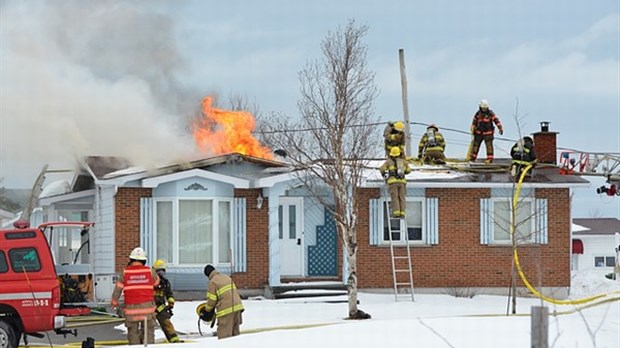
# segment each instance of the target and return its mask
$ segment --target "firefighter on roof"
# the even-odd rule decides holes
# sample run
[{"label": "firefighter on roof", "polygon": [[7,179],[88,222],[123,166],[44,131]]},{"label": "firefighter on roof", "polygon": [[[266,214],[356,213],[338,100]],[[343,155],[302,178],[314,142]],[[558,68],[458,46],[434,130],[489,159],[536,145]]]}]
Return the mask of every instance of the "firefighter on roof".
[{"label": "firefighter on roof", "polygon": [[379,169],[380,173],[384,176],[388,185],[388,189],[391,200],[391,216],[394,218],[404,218],[406,209],[406,175],[411,171],[408,164],[405,159],[401,158],[401,150],[397,147],[393,147],[390,151],[390,156]]},{"label": "firefighter on roof", "polygon": [[154,287],[155,292],[154,299],[156,307],[156,318],[169,343],[179,343],[184,341],[179,339],[178,335],[170,319],[173,315],[172,309],[174,309],[175,301],[169,280],[165,276],[167,266],[164,260],[159,259],[154,262],[153,267],[160,279],[160,284]]},{"label": "firefighter on roof", "polygon": [[401,154],[401,158],[405,159],[405,144],[406,140],[405,133],[405,124],[400,121],[395,122],[389,121],[384,131],[384,141],[385,145],[386,157],[390,157],[390,150],[394,147],[399,148]]},{"label": "firefighter on roof", "polygon": [[[512,146],[510,154],[512,158],[511,171],[511,175],[517,180],[519,179],[522,172],[528,165],[535,165],[537,158],[535,152],[533,139],[527,135]],[[531,176],[531,170],[529,170],[525,176]]]},{"label": "firefighter on roof", "polygon": [[[125,323],[127,330],[127,336],[129,345],[145,344],[154,344],[155,309],[156,309],[154,298],[154,287],[158,285],[160,280],[155,271],[146,265],[147,257],[146,253],[142,248],[137,247],[129,254],[129,264],[118,277],[112,296],[111,305],[115,310],[118,306],[121,293],[124,293],[125,305],[124,311]],[[145,328],[147,335],[147,342],[143,342]],[[145,322],[147,327],[144,327]]]},{"label": "firefighter on roof", "polygon": [[426,131],[420,140],[418,148],[418,159],[422,159],[424,164],[445,164],[445,157],[444,153],[445,147],[445,141],[443,135],[439,131],[437,125],[432,124],[427,127]]},{"label": "firefighter on roof", "polygon": [[486,153],[487,157],[485,163],[489,164],[493,162],[494,155],[493,142],[495,129],[494,124],[498,127],[499,134],[503,136],[503,127],[499,119],[491,109],[487,100],[484,99],[480,102],[478,111],[474,115],[471,127],[471,132],[473,136],[472,142],[470,146],[470,152],[467,159],[469,161],[475,161],[477,157],[480,145],[484,140],[486,148]]}]

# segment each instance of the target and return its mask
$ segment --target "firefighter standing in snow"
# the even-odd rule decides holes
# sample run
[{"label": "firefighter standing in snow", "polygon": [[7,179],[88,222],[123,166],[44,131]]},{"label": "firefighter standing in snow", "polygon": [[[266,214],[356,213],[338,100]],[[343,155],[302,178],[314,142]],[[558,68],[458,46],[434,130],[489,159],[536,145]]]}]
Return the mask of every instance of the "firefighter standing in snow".
[{"label": "firefighter standing in snow", "polygon": [[401,156],[401,150],[397,147],[393,147],[390,151],[390,156],[379,169],[381,173],[386,179],[388,185],[388,189],[391,199],[391,214],[393,218],[405,218],[406,202],[406,180],[405,175],[409,173],[410,169],[408,163]]},{"label": "firefighter standing in snow", "polygon": [[445,164],[445,157],[444,153],[445,149],[445,141],[443,135],[439,132],[438,127],[432,124],[427,127],[426,131],[420,140],[418,148],[418,159],[422,159],[424,164]]},{"label": "firefighter standing in snow", "polygon": [[471,146],[471,150],[469,156],[468,161],[475,161],[477,157],[480,145],[484,140],[486,148],[486,153],[487,157],[485,163],[493,163],[494,153],[493,142],[495,129],[493,124],[497,125],[500,135],[503,135],[503,128],[499,119],[496,115],[490,108],[487,100],[483,99],[479,105],[479,109],[474,115],[471,127],[471,133],[473,134],[473,138]]},{"label": "firefighter standing in snow", "polygon": [[389,158],[390,150],[394,147],[400,148],[401,156],[404,160],[405,156],[405,145],[406,139],[404,131],[405,131],[405,127],[404,123],[399,121],[395,122],[389,121],[384,131],[384,140],[386,155]]},{"label": "firefighter standing in snow", "polygon": [[[511,149],[512,164],[511,165],[511,175],[517,180],[518,180],[523,170],[529,165],[535,165],[537,159],[534,148],[534,143],[532,137],[527,136],[515,143]],[[531,174],[531,170],[525,175],[530,176]]]},{"label": "firefighter standing in snow", "polygon": [[[124,293],[125,305],[124,311],[125,323],[128,331],[127,335],[129,344],[134,345],[147,343],[154,344],[155,309],[156,309],[154,298],[154,287],[158,285],[160,280],[155,271],[149,267],[145,266],[147,259],[146,253],[143,249],[138,247],[133,250],[129,256],[129,264],[120,275],[116,283],[112,296],[111,304],[115,309],[119,305],[118,301],[122,293]],[[144,325],[146,321],[147,342],[143,342],[144,338]]]},{"label": "firefighter standing in snow", "polygon": [[159,285],[154,287],[155,294],[154,295],[154,299],[156,307],[156,318],[169,343],[174,343],[184,342],[179,339],[178,335],[170,319],[173,315],[172,310],[174,307],[175,301],[169,280],[165,276],[167,266],[164,260],[159,259],[154,262],[153,267],[159,277],[160,281]]},{"label": "firefighter standing in snow", "polygon": [[211,321],[215,315],[217,322],[217,335],[218,339],[222,339],[240,334],[240,326],[242,323],[242,313],[244,309],[242,302],[236,287],[231,277],[220,273],[215,270],[214,266],[207,264],[204,269],[204,274],[208,277],[207,296],[207,302],[200,304],[196,309],[197,313],[203,321]]}]

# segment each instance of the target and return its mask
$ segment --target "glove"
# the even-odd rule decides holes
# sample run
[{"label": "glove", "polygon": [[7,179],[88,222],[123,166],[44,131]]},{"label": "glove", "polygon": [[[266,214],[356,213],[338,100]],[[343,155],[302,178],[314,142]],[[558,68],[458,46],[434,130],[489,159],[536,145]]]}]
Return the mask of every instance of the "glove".
[{"label": "glove", "polygon": [[212,321],[215,314],[215,310],[207,311],[203,309],[200,313],[200,319],[206,322],[210,322]]},{"label": "glove", "polygon": [[499,130],[499,134],[502,135],[503,135],[503,129],[500,128]]},{"label": "glove", "polygon": [[417,158],[420,159],[422,159],[422,155],[420,154],[418,154]]},{"label": "glove", "polygon": [[118,300],[113,298],[111,301],[111,306],[112,306],[115,311],[118,306]]}]

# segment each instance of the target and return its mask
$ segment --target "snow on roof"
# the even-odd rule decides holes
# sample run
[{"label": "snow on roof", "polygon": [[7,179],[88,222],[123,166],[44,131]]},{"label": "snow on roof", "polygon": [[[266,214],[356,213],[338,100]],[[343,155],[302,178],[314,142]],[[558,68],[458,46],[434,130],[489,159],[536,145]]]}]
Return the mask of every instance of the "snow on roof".
[{"label": "snow on roof", "polygon": [[145,170],[145,168],[138,166],[134,166],[115,171],[108,173],[103,176],[103,179],[107,179],[114,178],[120,176],[129,175],[138,173],[146,171]]},{"label": "snow on roof", "polygon": [[[468,173],[461,171],[452,170],[441,167],[429,165],[423,165],[421,166],[410,166],[413,170],[405,177],[409,180],[446,179],[452,179],[467,176]],[[383,179],[379,171],[379,167],[386,161],[382,160],[373,160],[368,163],[369,170],[368,168],[366,176],[368,181],[382,181]]]},{"label": "snow on roof", "polygon": [[39,198],[43,198],[48,197],[59,195],[71,192],[71,187],[68,181],[64,180],[59,180],[50,183],[44,187],[39,197]]},{"label": "snow on roof", "polygon": [[575,232],[586,231],[590,230],[589,228],[573,223],[571,223],[571,232]]}]

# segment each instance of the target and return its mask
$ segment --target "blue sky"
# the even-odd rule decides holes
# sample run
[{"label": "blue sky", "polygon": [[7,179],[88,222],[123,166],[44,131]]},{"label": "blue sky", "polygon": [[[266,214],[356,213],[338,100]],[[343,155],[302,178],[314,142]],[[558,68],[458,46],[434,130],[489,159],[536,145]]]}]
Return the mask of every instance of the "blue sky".
[{"label": "blue sky", "polygon": [[[369,68],[373,69],[380,92],[375,105],[376,115],[385,121],[402,117],[398,49],[404,49],[408,80],[410,121],[436,124],[445,131],[449,157],[465,157],[469,136],[448,129],[467,130],[479,100],[486,97],[504,124],[506,138],[518,138],[517,118],[524,134],[538,131],[540,121],[551,121],[551,130],[559,132],[558,146],[587,151],[620,152],[620,5],[617,0],[519,1],[322,1],[301,2],[285,1],[27,1],[1,0],[0,7],[0,174],[6,187],[29,187],[45,162],[55,167],[71,167],[78,156],[123,154],[146,162],[159,160],[152,153],[168,158],[192,151],[191,139],[183,134],[183,120],[195,113],[202,95],[215,94],[222,102],[232,94],[241,94],[256,103],[262,113],[281,112],[297,118],[298,73],[309,59],[320,58],[319,44],[326,35],[351,19],[370,28],[366,37]],[[586,216],[594,206],[605,214],[620,217],[620,202],[603,204],[592,186],[584,195]],[[511,142],[496,142],[496,153],[505,156]],[[414,139],[420,136],[424,127],[416,125],[412,129]]]}]

